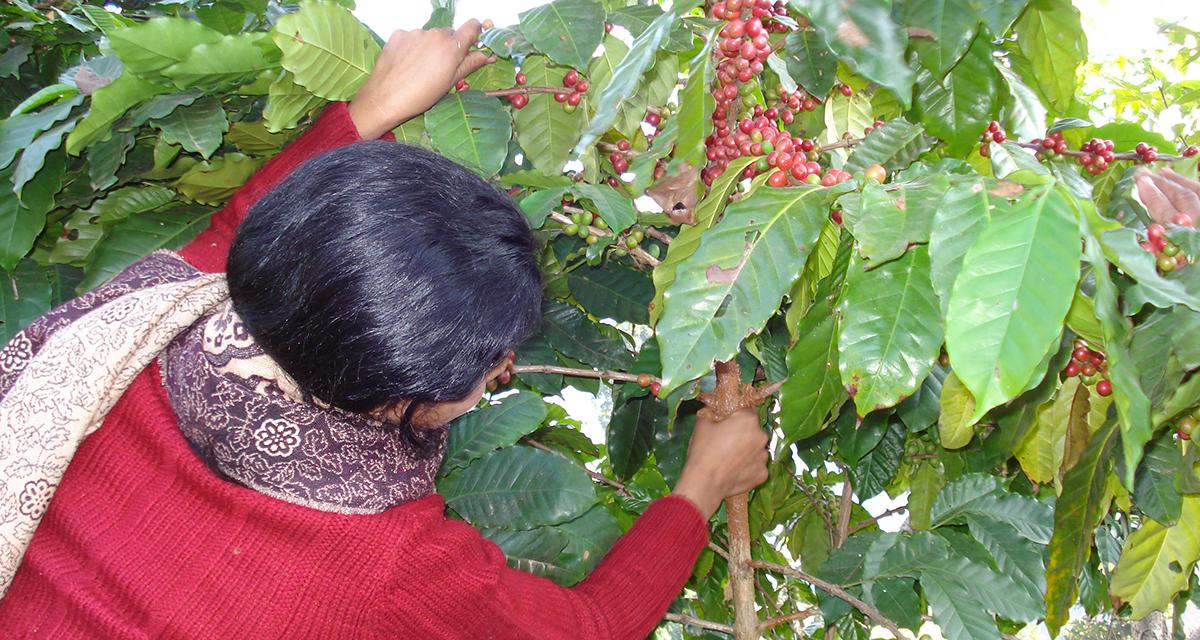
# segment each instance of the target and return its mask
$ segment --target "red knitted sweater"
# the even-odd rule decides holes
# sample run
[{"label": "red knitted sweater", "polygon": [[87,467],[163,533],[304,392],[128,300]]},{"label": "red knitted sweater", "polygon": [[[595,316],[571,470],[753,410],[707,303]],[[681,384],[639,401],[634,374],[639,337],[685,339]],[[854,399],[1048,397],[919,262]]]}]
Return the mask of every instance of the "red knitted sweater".
[{"label": "red knitted sweater", "polygon": [[[684,584],[707,537],[706,523],[692,502],[672,495],[654,502],[582,583],[568,590],[540,577],[508,568],[501,550],[465,523],[445,518],[443,499],[435,494],[373,515],[341,515],[287,503],[220,479],[192,452],[178,428],[155,364],[138,377],[98,430],[83,443],[69,467],[0,608],[0,638],[200,638],[205,639],[264,638],[510,638],[637,639],[648,635]],[[202,270],[221,272],[235,228],[248,208],[307,157],[360,139],[343,103],[334,103],[315,124],[245,184],[182,255]]]}]

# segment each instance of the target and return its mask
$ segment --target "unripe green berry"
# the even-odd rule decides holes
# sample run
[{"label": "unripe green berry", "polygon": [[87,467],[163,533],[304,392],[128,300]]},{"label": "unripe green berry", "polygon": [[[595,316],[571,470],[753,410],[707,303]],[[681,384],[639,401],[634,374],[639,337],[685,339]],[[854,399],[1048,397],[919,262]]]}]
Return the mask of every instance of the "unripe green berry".
[{"label": "unripe green berry", "polygon": [[595,245],[599,240],[598,236],[588,235],[585,240],[586,244],[591,245]]},{"label": "unripe green berry", "polygon": [[769,141],[764,140],[761,144],[761,150],[763,154],[768,154],[774,151],[774,145]]},{"label": "unripe green berry", "polygon": [[578,225],[572,223],[564,226],[563,230],[565,234],[570,235],[576,235],[578,231]]},{"label": "unripe green berry", "polygon": [[759,157],[755,164],[756,170],[760,172],[765,172],[769,170],[770,166],[765,156],[763,157]]},{"label": "unripe green berry", "polygon": [[582,225],[584,226],[579,226],[577,234],[580,238],[585,239],[592,237],[589,230],[586,225]]},{"label": "unripe green berry", "polygon": [[609,228],[607,223],[602,219],[597,219],[592,223],[595,227],[602,230],[606,230]]},{"label": "unripe green berry", "polygon": [[644,232],[640,229],[635,229],[630,232],[630,235],[635,241],[639,243],[643,240],[645,236]]},{"label": "unripe green berry", "polygon": [[1084,383],[1088,385],[1093,385],[1098,381],[1100,377],[1098,373],[1093,373],[1092,375],[1086,376],[1082,375],[1080,376]]},{"label": "unripe green berry", "polygon": [[1176,260],[1172,257],[1164,254],[1159,256],[1157,260],[1157,266],[1160,271],[1167,272],[1174,271],[1177,265]]},{"label": "unripe green berry", "polygon": [[1162,250],[1162,254],[1167,256],[1174,257],[1179,253],[1180,249],[1178,246],[1170,242],[1166,242]]}]

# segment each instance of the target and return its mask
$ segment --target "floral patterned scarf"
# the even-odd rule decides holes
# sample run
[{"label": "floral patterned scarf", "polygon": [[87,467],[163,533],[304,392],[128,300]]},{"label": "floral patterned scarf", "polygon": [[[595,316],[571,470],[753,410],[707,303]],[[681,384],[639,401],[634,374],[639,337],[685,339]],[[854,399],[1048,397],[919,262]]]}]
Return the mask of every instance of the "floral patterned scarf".
[{"label": "floral patterned scarf", "polygon": [[254,343],[231,306],[223,275],[202,273],[174,253],[159,251],[139,261],[101,287],[55,308],[15,335],[0,351],[0,598],[4,595],[79,443],[103,424],[104,417],[146,365],[157,356],[168,396],[183,434],[195,452],[213,471],[230,480],[279,499],[317,509],[341,513],[375,513],[433,492],[447,429],[430,432],[436,448],[433,455],[422,455],[409,445],[397,429],[361,415],[345,412],[303,395],[292,380]]}]

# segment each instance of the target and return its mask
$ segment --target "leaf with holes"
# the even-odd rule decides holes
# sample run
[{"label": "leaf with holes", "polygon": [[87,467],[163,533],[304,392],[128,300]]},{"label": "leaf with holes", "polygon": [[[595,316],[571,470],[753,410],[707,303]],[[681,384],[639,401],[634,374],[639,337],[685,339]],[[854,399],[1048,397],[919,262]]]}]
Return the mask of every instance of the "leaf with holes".
[{"label": "leaf with holes", "polygon": [[1141,527],[1132,533],[1126,541],[1116,568],[1113,573],[1110,589],[1112,595],[1131,605],[1133,619],[1139,619],[1154,611],[1166,609],[1176,593],[1187,588],[1193,567],[1200,555],[1200,533],[1195,526],[1200,520],[1200,496],[1189,495],[1183,498],[1181,522],[1168,528],[1152,520],[1143,522]]}]

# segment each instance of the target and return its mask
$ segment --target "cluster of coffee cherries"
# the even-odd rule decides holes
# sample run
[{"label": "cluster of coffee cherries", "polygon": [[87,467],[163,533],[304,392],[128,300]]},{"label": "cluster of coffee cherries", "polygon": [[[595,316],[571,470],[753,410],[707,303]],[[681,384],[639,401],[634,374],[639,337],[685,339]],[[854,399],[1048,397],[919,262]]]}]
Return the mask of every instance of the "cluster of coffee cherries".
[{"label": "cluster of coffee cherries", "polygon": [[558,92],[554,94],[554,100],[560,103],[564,103],[564,108],[568,113],[573,112],[580,103],[583,95],[588,91],[589,87],[588,81],[582,77],[580,73],[574,69],[570,69],[564,76],[562,80],[562,85],[566,90]]},{"label": "cluster of coffee cherries", "polygon": [[1032,144],[1042,147],[1036,154],[1038,159],[1042,161],[1046,157],[1067,152],[1067,144],[1061,132],[1048,133],[1045,138],[1039,138],[1032,140]]},{"label": "cluster of coffee cherries", "polygon": [[649,374],[638,374],[637,383],[640,387],[649,389],[651,394],[656,397],[659,395],[661,388],[661,383]]},{"label": "cluster of coffee cherries", "polygon": [[[768,0],[725,0],[714,5],[711,12],[713,18],[730,21],[742,18],[745,10],[749,10],[751,17],[769,21],[774,16],[787,16],[786,3],[781,0],[776,1],[772,3]],[[778,32],[787,32],[787,27],[780,22],[772,22],[765,25]]]},{"label": "cluster of coffee cherries", "polygon": [[[1188,265],[1188,257],[1181,251],[1180,247],[1169,240],[1165,234],[1165,228],[1160,224],[1150,224],[1146,229],[1146,239],[1140,243],[1142,248],[1156,256],[1156,266],[1159,272],[1168,273]],[[1185,214],[1181,214],[1175,219],[1186,221],[1191,226],[1191,218]]]},{"label": "cluster of coffee cherries", "polygon": [[835,87],[837,91],[846,97],[851,97],[853,94],[853,89],[849,85],[842,83],[838,83]]},{"label": "cluster of coffee cherries", "polygon": [[794,119],[794,112],[803,111],[813,111],[821,104],[820,100],[800,88],[790,93],[781,85],[778,90],[780,101],[778,107],[781,119],[786,124],[791,124]]},{"label": "cluster of coffee cherries", "polygon": [[872,124],[864,128],[864,135],[868,135],[873,132],[877,128],[882,126],[886,123],[882,120],[875,120]]},{"label": "cluster of coffee cherries", "polygon": [[[1078,157],[1078,161],[1091,175],[1097,175],[1105,171],[1115,158],[1113,140],[1094,138],[1082,144],[1080,151],[1084,154]],[[1155,153],[1154,160],[1158,159]]]},{"label": "cluster of coffee cherries", "polygon": [[1135,152],[1139,157],[1140,161],[1147,164],[1152,163],[1158,160],[1158,155],[1156,147],[1149,145],[1144,142],[1139,142],[1135,148]]},{"label": "cluster of coffee cherries", "polygon": [[560,201],[565,211],[569,207],[577,209],[569,215],[572,222],[563,226],[563,233],[569,236],[574,235],[582,239],[589,245],[595,244],[599,241],[599,237],[591,233],[590,226],[602,230],[608,230],[608,224],[596,213],[581,209],[571,198],[565,197]]},{"label": "cluster of coffee cherries", "polygon": [[1103,353],[1090,348],[1084,340],[1080,339],[1075,341],[1075,346],[1070,363],[1062,370],[1065,377],[1079,376],[1086,385],[1095,385],[1096,392],[1101,396],[1109,396],[1112,392],[1112,385],[1107,376],[1107,363]]},{"label": "cluster of coffee cherries", "polygon": [[1192,409],[1189,413],[1183,415],[1175,420],[1175,432],[1177,437],[1182,440],[1190,440],[1195,436],[1200,436],[1196,431],[1197,425],[1200,425],[1200,407]]},{"label": "cluster of coffee cherries", "polygon": [[993,120],[989,124],[987,128],[981,135],[980,155],[987,158],[989,154],[989,145],[991,142],[1004,143],[1008,137],[998,121]]},{"label": "cluster of coffee cherries", "polygon": [[1200,154],[1200,147],[1194,145],[1190,145],[1182,150],[1181,155],[1184,157],[1192,157]]},{"label": "cluster of coffee cherries", "polygon": [[616,143],[616,149],[608,157],[610,163],[614,171],[619,174],[624,172],[628,169],[629,163],[629,158],[631,146],[628,140],[622,139]]},{"label": "cluster of coffee cherries", "polygon": [[[523,93],[519,93],[507,97],[514,109],[523,109],[529,102],[529,96]],[[515,84],[518,86],[524,86],[527,82],[527,78],[525,74],[518,71],[515,75]]]}]

